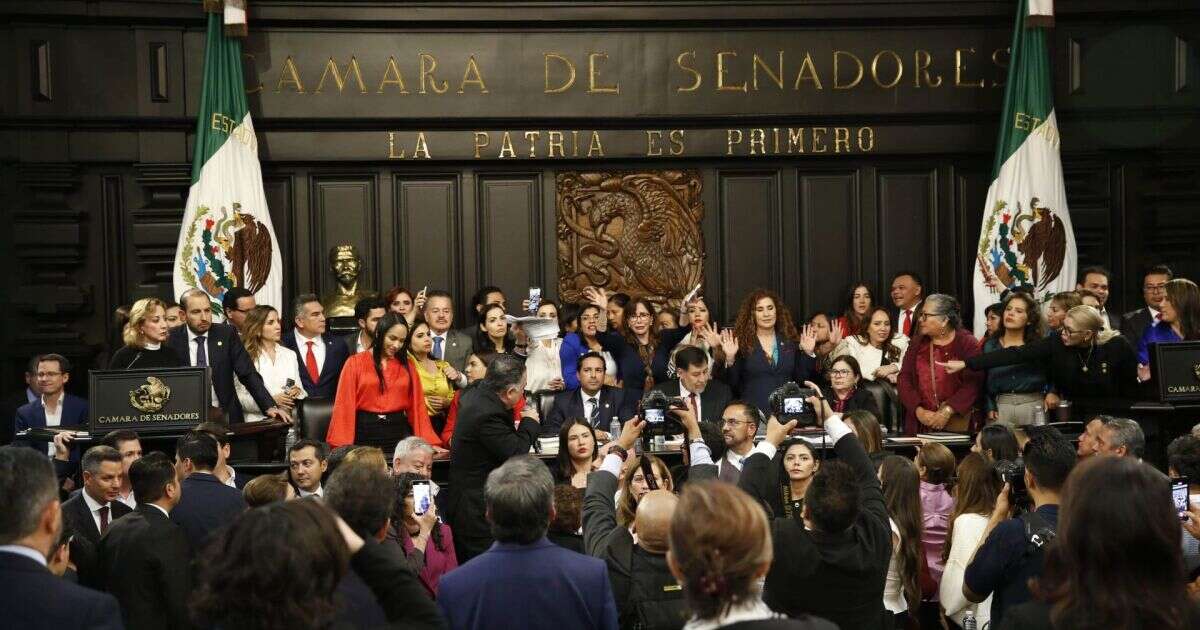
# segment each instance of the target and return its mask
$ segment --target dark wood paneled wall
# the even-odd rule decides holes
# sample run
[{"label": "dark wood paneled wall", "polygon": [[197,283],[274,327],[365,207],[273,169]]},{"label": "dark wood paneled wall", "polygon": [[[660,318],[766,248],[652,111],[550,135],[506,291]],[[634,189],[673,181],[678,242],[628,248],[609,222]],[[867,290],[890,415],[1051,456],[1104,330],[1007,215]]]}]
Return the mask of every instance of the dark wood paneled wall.
[{"label": "dark wood paneled wall", "polygon": [[[0,9],[5,55],[0,63],[0,252],[4,291],[0,332],[0,390],[14,387],[24,359],[34,352],[58,351],[93,366],[112,337],[112,308],[144,295],[170,296],[174,253],[187,192],[203,49],[203,25],[195,1],[11,3]],[[911,108],[870,117],[833,112],[836,124],[873,124],[904,142],[867,154],[784,157],[695,157],[604,160],[603,169],[696,168],[703,180],[706,284],[729,318],[744,294],[759,285],[778,290],[798,315],[839,306],[848,283],[860,279],[883,289],[893,273],[907,268],[925,275],[930,288],[969,297],[972,260],[990,175],[999,105],[998,92],[941,109],[936,98],[915,99]],[[426,111],[422,120],[359,118],[354,110],[304,117],[304,100],[280,117],[260,116],[262,100],[252,95],[268,202],[283,252],[286,295],[332,288],[326,255],[333,243],[353,242],[364,255],[367,286],[442,287],[465,299],[483,284],[498,284],[516,302],[531,283],[556,292],[555,175],[560,170],[597,169],[597,160],[388,161],[379,140],[385,130],[546,129],[580,127],[579,118],[529,105],[520,119]],[[1200,277],[1200,9],[1181,1],[1063,0],[1054,39],[1056,89],[1068,197],[1082,264],[1104,264],[1117,272],[1113,300],[1120,309],[1138,306],[1141,267],[1164,261],[1185,276]],[[453,4],[286,2],[254,2],[252,29],[347,38],[363,28],[423,33],[489,33],[498,27],[531,33],[695,30],[721,42],[718,30],[853,28],[867,33],[866,48],[933,30],[993,33],[1011,28],[1013,3],[969,0],[953,3],[957,16],[946,17],[946,2],[764,2],[618,3],[558,2]],[[637,126],[738,128],[821,124],[820,117],[713,113],[691,106],[686,115],[620,110],[581,123],[599,129]],[[249,44],[259,67],[281,63],[268,57],[269,41]],[[625,63],[622,78],[637,90],[636,65]],[[865,103],[862,111],[888,111],[885,103]]]}]

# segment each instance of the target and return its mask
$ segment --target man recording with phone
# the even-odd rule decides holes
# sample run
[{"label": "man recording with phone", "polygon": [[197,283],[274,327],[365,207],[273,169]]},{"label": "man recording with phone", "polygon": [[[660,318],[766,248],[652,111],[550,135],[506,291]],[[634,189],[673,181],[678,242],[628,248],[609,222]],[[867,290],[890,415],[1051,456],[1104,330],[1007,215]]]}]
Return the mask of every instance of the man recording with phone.
[{"label": "man recording with phone", "polygon": [[999,627],[1005,610],[1031,599],[1027,581],[1042,574],[1045,545],[1055,537],[1062,488],[1076,462],[1076,451],[1072,444],[1054,427],[1030,429],[1030,438],[1023,451],[1023,484],[1034,509],[1012,518],[1013,506],[1018,502],[1021,482],[1014,479],[1003,486],[983,536],[983,542],[965,571],[963,583],[963,595],[969,602],[980,603],[992,595],[991,614],[991,627]]},{"label": "man recording with phone", "polygon": [[[768,419],[765,441],[760,442],[745,460],[738,486],[763,503],[770,519],[775,559],[766,576],[762,600],[776,612],[794,616],[805,613],[823,617],[843,628],[884,629],[883,591],[891,552],[891,531],[879,480],[864,447],[839,415],[829,415],[822,423],[837,457],[822,464],[805,494],[803,509],[791,516],[771,513],[769,491],[779,492],[778,465],[773,460],[781,445],[801,422],[816,424],[815,415],[803,412],[822,403],[818,396],[796,399],[795,392],[813,394],[790,382],[770,397],[774,413]],[[789,421],[780,423],[779,414]],[[789,415],[800,409],[796,417]]]}]

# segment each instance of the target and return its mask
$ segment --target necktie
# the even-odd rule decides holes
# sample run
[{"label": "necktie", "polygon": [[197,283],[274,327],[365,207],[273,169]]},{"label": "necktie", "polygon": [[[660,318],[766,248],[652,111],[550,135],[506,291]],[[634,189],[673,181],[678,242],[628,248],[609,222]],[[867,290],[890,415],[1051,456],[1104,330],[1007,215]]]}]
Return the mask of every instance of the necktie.
[{"label": "necktie", "polygon": [[902,325],[903,335],[911,337],[911,323],[912,325],[911,316],[911,309],[906,310]]},{"label": "necktie", "polygon": [[1157,323],[1161,322],[1161,312],[1154,314],[1154,322]]},{"label": "necktie", "polygon": [[700,410],[696,393],[690,393],[689,396],[691,407],[695,410],[696,418],[699,423],[700,420]]},{"label": "necktie", "polygon": [[443,338],[440,336],[435,336],[433,340],[433,350],[432,354],[435,359],[439,360],[443,359],[443,348],[442,350]]},{"label": "necktie", "polygon": [[194,338],[197,345],[196,362],[196,367],[208,367],[208,362],[206,349],[205,336],[201,335]]},{"label": "necktie", "polygon": [[587,398],[588,410],[588,422],[594,427],[596,426],[599,414],[599,407],[597,399],[594,397]]},{"label": "necktie", "polygon": [[315,342],[311,341],[307,341],[306,343],[308,347],[305,360],[306,369],[310,377],[311,383],[316,384],[319,380],[319,373],[316,359],[313,348]]},{"label": "necktie", "polygon": [[106,505],[99,508],[98,511],[100,523],[100,532],[102,536],[105,534],[109,526],[109,506]]}]

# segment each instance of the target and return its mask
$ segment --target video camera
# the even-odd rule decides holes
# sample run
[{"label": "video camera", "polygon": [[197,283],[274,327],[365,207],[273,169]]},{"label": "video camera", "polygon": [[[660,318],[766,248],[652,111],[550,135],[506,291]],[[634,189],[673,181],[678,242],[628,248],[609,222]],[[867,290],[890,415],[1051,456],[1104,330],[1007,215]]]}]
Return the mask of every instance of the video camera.
[{"label": "video camera", "polygon": [[771,411],[782,425],[794,420],[798,421],[796,428],[820,426],[815,410],[808,402],[808,398],[818,395],[812,388],[801,387],[794,382],[789,381],[769,394],[768,400]]},{"label": "video camera", "polygon": [[645,394],[640,403],[639,413],[646,424],[642,434],[643,441],[647,442],[655,436],[660,435],[672,435],[684,432],[681,422],[669,411],[675,409],[686,409],[686,403],[679,397],[669,397],[660,390],[651,390]]},{"label": "video camera", "polygon": [[1010,487],[1010,504],[1021,510],[1026,510],[1033,505],[1025,483],[1025,467],[1022,458],[1018,457],[1014,460],[1000,460],[995,462],[993,467],[999,475],[1003,483],[1008,483]]}]

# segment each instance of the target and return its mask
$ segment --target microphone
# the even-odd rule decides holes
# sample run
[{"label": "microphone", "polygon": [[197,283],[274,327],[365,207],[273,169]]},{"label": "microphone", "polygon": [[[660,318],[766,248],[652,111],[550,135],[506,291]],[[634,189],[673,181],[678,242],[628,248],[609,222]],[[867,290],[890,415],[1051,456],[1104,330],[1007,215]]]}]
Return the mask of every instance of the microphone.
[{"label": "microphone", "polygon": [[142,355],[142,351],[138,351],[138,352],[135,356],[135,358],[126,366],[126,370],[130,368],[139,360]]}]

